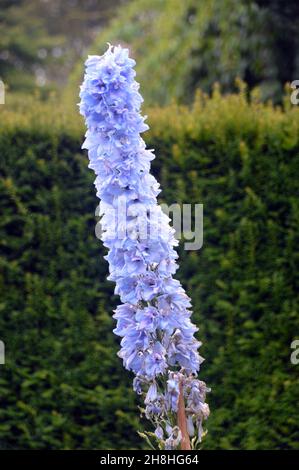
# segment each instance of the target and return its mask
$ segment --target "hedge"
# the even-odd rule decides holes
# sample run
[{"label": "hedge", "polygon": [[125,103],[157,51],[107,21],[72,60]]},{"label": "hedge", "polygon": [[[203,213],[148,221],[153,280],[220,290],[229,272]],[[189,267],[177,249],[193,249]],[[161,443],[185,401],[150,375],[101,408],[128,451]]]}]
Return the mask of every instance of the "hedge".
[{"label": "hedge", "polygon": [[[199,203],[204,204],[204,245],[200,251],[184,251],[181,244],[179,277],[192,297],[195,321],[200,327],[199,337],[203,342],[201,353],[206,359],[200,375],[213,388],[209,398],[211,416],[208,422],[208,434],[203,444],[204,449],[299,449],[299,429],[297,417],[299,367],[290,363],[290,344],[299,334],[298,299],[298,235],[299,113],[297,107],[275,108],[270,104],[262,104],[253,96],[247,101],[244,88],[239,94],[222,97],[217,89],[210,99],[199,93],[192,108],[173,106],[148,110],[151,131],[144,135],[148,145],[156,149],[157,157],[153,164],[153,171],[163,186],[160,202]],[[1,181],[0,338],[6,344],[6,365],[0,365],[0,449],[136,449],[144,446],[136,432],[145,425],[138,416],[138,402],[131,388],[132,377],[125,371],[116,355],[118,343],[112,332],[114,322],[110,315],[118,300],[113,294],[113,285],[106,280],[107,266],[103,259],[104,251],[94,233],[96,200],[86,156],[80,149],[84,128],[75,114],[50,103],[27,107],[25,111],[3,107],[0,128]]]}]

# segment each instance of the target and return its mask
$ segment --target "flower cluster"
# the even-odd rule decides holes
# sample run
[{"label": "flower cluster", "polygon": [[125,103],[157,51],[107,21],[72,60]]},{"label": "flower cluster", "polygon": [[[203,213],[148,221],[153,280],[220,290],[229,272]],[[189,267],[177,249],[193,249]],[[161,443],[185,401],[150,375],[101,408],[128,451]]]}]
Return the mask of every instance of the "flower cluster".
[{"label": "flower cluster", "polygon": [[[155,436],[165,449],[177,448],[181,439],[181,433],[176,423],[180,388],[185,399],[188,431],[192,437],[196,428],[200,439],[202,422],[209,414],[208,406],[205,402],[206,386],[196,378],[202,359],[198,353],[199,343],[193,335],[198,330],[191,322],[190,300],[179,282],[172,277],[177,268],[174,231],[169,224],[169,219],[162,211],[157,202],[157,197],[160,191],[156,180],[150,173],[150,164],[154,157],[153,151],[147,149],[140,134],[149,128],[140,113],[142,98],[138,91],[139,85],[135,80],[134,61],[128,55],[128,49],[110,46],[103,56],[90,56],[86,62],[86,71],[80,94],[80,112],[85,118],[87,130],[83,148],[88,149],[90,164],[96,175],[95,185],[100,202],[100,208],[103,244],[108,248],[109,278],[117,284],[115,290],[124,304],[117,307],[114,317],[118,322],[114,332],[122,338],[119,355],[127,369],[133,371],[135,375],[133,386],[135,391],[145,397],[145,415],[155,424]],[[121,211],[115,216],[118,207],[126,207]]]}]

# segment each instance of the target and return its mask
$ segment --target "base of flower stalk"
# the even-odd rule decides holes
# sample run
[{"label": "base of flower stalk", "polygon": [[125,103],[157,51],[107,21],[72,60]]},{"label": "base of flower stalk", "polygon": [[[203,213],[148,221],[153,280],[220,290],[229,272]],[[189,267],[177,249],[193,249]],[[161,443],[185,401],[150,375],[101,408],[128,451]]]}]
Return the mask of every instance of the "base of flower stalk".
[{"label": "base of flower stalk", "polygon": [[185,405],[182,385],[180,382],[179,388],[179,392],[178,411],[177,415],[178,425],[182,435],[181,446],[181,450],[191,450],[191,447],[190,440],[187,428],[187,423],[185,409]]}]

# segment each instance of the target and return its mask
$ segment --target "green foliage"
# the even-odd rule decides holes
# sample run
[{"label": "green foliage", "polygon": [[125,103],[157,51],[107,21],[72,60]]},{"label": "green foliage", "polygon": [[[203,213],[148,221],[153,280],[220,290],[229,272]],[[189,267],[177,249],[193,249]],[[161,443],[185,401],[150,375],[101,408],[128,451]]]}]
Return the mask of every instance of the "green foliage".
[{"label": "green foliage", "polygon": [[61,45],[60,37],[51,38],[47,32],[42,17],[36,16],[36,8],[37,4],[36,0],[25,1],[23,0],[4,0],[1,2],[0,23],[0,77],[10,89],[14,90],[19,89],[27,91],[34,87],[35,81],[35,72],[38,73],[45,61],[40,54],[47,54],[56,45]]},{"label": "green foliage", "polygon": [[1,0],[0,21],[0,77],[9,89],[15,92],[31,92],[37,86],[42,87],[45,95],[51,90],[64,85],[73,66],[79,59],[86,46],[93,40],[95,33],[108,22],[113,10],[121,0]]},{"label": "green foliage", "polygon": [[[257,85],[261,86],[263,99],[273,98],[280,101],[285,83],[296,78],[298,74],[298,37],[299,15],[298,2],[294,0],[288,2],[255,0],[134,0],[123,6],[116,18],[108,28],[101,32],[95,41],[92,52],[100,54],[104,51],[106,42],[128,44],[137,60],[138,79],[141,83],[146,103],[167,104],[174,98],[184,102],[191,102],[197,87],[209,93],[213,84],[218,81],[225,92],[234,90],[234,79],[239,77],[247,82],[252,89]],[[81,63],[73,76],[73,82],[79,84],[82,67]]]},{"label": "green foliage", "polygon": [[[195,321],[201,328],[198,336],[203,341],[202,354],[206,359],[200,376],[213,388],[209,398],[212,413],[208,423],[208,434],[202,447],[208,449],[298,449],[299,433],[297,414],[299,390],[298,367],[290,363],[290,344],[298,335],[298,240],[299,109],[295,107],[285,110],[262,104],[254,97],[247,103],[244,88],[239,94],[222,97],[216,89],[211,100],[199,93],[192,108],[173,105],[164,109],[152,109],[149,113],[151,130],[145,137],[149,146],[156,148],[157,156],[152,168],[162,185],[161,202],[204,203],[204,246],[200,251],[186,252],[181,247],[179,276],[193,300]],[[131,378],[116,355],[118,341],[113,334],[112,310],[118,300],[113,295],[113,286],[105,280],[107,271],[103,248],[94,235],[96,199],[92,185],[93,176],[87,168],[87,160],[80,150],[83,128],[77,117],[63,114],[58,105],[38,105],[25,117],[4,108],[0,126],[1,190],[1,269],[0,336],[6,345],[6,366],[0,366],[0,448],[46,448],[59,449],[100,448],[113,449],[140,448],[143,444],[136,431],[144,431],[138,415],[137,400],[131,389]]]},{"label": "green foliage", "polygon": [[52,128],[39,130],[39,124],[29,129],[18,127],[13,130],[9,127],[1,133],[1,259],[1,316],[0,325],[1,337],[6,345],[6,366],[1,366],[0,391],[0,448],[54,448],[58,449],[119,448],[135,448],[141,445],[135,430],[138,424],[137,404],[131,386],[132,377],[123,371],[121,363],[116,357],[117,341],[112,333],[113,323],[111,316],[115,303],[112,284],[106,282],[107,266],[103,259],[103,250],[94,233],[96,200],[93,189],[91,173],[87,171],[86,160],[80,149],[82,133],[55,132]]}]

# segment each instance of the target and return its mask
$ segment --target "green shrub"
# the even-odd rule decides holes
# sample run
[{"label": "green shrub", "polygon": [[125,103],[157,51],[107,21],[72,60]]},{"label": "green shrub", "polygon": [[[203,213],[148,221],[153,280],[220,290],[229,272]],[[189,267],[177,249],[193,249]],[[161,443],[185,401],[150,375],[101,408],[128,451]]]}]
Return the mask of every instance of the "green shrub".
[{"label": "green shrub", "polygon": [[[213,388],[210,396],[211,416],[207,424],[209,433],[202,447],[209,449],[298,449],[299,431],[297,420],[299,367],[290,363],[290,344],[299,334],[298,301],[298,236],[299,112],[296,107],[284,111],[254,100],[248,105],[243,94],[222,97],[216,89],[210,100],[199,94],[192,109],[175,106],[149,111],[151,130],[145,137],[149,146],[156,148],[157,158],[152,165],[163,189],[160,202],[204,203],[204,247],[199,251],[180,251],[181,266],[178,275],[194,301],[194,321],[200,326],[199,338],[203,341],[202,354],[206,359],[200,376]],[[118,300],[113,295],[113,285],[105,280],[107,271],[103,248],[94,235],[96,199],[92,183],[93,175],[87,168],[87,160],[80,148],[84,129],[77,116],[68,115],[58,106],[47,103],[22,113],[3,108],[0,127],[1,181],[1,271],[0,332],[6,347],[6,364],[0,367],[0,448],[39,448],[63,449],[96,448],[115,449],[140,448],[143,444],[135,432],[140,426],[136,398],[131,389],[131,376],[125,371],[116,355],[118,341],[113,334],[112,311]]]},{"label": "green shrub", "polygon": [[[278,0],[189,0],[130,0],[122,5],[109,25],[101,30],[89,50],[95,54],[103,54],[107,43],[128,45],[137,63],[136,67],[138,80],[141,84],[146,104],[169,104],[173,98],[183,103],[189,103],[193,101],[195,91],[198,87],[210,93],[214,83],[218,81],[226,92],[235,91],[234,81],[237,76],[248,83],[251,89],[259,85],[264,100],[270,99],[280,102],[284,84],[298,76],[298,44],[296,32],[299,25],[299,13],[297,0],[289,0],[285,2]],[[82,60],[80,59],[72,75],[71,86],[66,86],[66,93],[71,102],[74,98],[74,89],[82,80]]]}]

